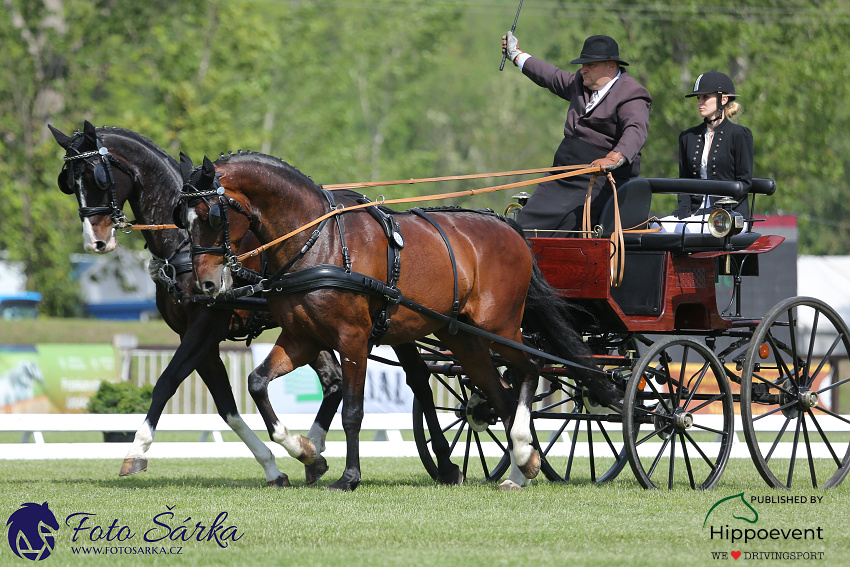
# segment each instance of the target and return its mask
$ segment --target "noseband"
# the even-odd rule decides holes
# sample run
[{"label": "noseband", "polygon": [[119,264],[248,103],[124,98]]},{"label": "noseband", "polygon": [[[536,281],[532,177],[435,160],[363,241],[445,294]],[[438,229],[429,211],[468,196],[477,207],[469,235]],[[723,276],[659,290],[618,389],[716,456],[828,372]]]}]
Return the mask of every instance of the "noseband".
[{"label": "noseband", "polygon": [[[63,158],[65,167],[73,177],[73,161],[82,160],[87,164],[93,166],[95,180],[99,188],[107,193],[110,201],[108,206],[92,207],[79,207],[78,213],[81,220],[85,218],[100,215],[108,215],[121,231],[128,232],[131,226],[122,209],[118,207],[117,191],[112,171],[112,164],[132,178],[132,172],[113,156],[103,144],[99,133],[97,139],[98,150],[81,153],[72,147],[77,154],[72,156],[66,154]],[[74,184],[77,179],[73,178]]]}]

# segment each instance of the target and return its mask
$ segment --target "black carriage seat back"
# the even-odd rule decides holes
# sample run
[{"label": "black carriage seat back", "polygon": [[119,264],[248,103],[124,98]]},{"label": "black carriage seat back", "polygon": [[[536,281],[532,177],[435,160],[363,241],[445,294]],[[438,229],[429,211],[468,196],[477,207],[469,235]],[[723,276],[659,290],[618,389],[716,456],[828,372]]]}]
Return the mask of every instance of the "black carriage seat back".
[{"label": "black carriage seat back", "polygon": [[[626,250],[667,251],[678,253],[692,253],[718,250],[723,248],[724,240],[707,234],[677,233],[648,233],[644,234],[625,234]],[[738,181],[711,181],[696,179],[662,178],[645,178],[654,193],[682,193],[726,196],[735,199],[746,198],[741,194],[742,188]],[[755,194],[772,195],[776,189],[775,180],[767,178],[754,178],[749,194],[754,198]],[[760,234],[752,232],[745,232],[732,238],[731,245],[734,250],[744,249],[757,240]],[[751,210],[755,207],[752,201]],[[623,227],[627,226],[624,220]]]},{"label": "black carriage seat back", "polygon": [[[622,230],[646,228],[646,223],[650,215],[652,189],[650,184],[646,178],[637,177],[631,179],[620,185],[617,189],[617,197],[620,213]],[[601,213],[599,223],[603,228],[603,235],[607,238],[614,230],[614,200],[612,195],[607,201]]]}]

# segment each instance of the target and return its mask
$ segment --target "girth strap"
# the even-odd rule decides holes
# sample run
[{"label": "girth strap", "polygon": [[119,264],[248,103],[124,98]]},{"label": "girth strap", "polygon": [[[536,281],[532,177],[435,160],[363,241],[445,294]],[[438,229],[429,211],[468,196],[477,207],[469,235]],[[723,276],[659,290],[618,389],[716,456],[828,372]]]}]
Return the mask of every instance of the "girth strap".
[{"label": "girth strap", "polygon": [[458,329],[458,323],[457,319],[459,312],[458,274],[455,256],[453,250],[445,232],[431,216],[426,213],[419,207],[410,209],[410,212],[429,222],[440,234],[447,248],[452,268],[454,281],[454,287],[453,300],[448,332],[453,335],[457,333]]}]

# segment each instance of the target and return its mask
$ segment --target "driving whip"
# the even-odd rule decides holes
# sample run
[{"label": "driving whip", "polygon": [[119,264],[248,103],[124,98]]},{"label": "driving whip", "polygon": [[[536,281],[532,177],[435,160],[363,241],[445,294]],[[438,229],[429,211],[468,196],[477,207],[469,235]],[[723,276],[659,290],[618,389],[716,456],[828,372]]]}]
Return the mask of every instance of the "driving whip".
[{"label": "driving whip", "polygon": [[[511,32],[512,34],[515,30],[520,12],[523,4],[523,0],[520,0],[515,19],[511,28]],[[502,59],[499,70],[502,71],[504,67],[506,59],[507,53],[505,52]]]}]

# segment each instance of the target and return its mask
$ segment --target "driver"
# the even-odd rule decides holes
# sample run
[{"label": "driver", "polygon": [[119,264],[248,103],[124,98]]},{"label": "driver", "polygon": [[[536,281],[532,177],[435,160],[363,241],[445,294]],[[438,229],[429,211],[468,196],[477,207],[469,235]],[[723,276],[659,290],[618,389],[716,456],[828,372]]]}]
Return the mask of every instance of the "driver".
[{"label": "driver", "polygon": [[[502,37],[503,53],[531,80],[569,102],[563,139],[554,156],[553,166],[585,164],[589,163],[612,172],[617,186],[640,173],[640,151],[646,142],[652,96],[624,68],[629,64],[621,59],[617,42],[609,36],[595,34],[585,41],[580,56],[569,63],[582,65],[577,74],[565,71],[519,50],[517,38],[510,31]],[[519,213],[517,220],[524,229],[581,230],[583,209],[590,176],[584,175],[540,183],[526,205]],[[591,220],[595,225],[610,194],[610,188],[603,190],[607,183],[605,176],[599,176],[593,190],[591,200]]]}]

